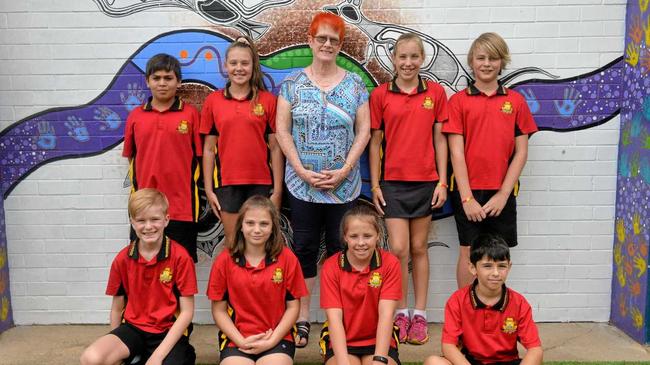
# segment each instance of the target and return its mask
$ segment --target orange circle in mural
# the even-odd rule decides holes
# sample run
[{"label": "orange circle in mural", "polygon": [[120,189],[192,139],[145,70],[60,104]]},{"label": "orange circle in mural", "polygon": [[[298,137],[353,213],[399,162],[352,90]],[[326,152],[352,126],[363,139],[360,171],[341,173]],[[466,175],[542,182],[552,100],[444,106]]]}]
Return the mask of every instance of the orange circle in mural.
[{"label": "orange circle in mural", "polygon": [[209,51],[205,53],[205,59],[208,61],[212,60],[213,56],[212,52],[209,52]]},{"label": "orange circle in mural", "polygon": [[180,56],[183,60],[184,59],[188,57],[188,51],[186,50],[181,50],[180,52]]}]

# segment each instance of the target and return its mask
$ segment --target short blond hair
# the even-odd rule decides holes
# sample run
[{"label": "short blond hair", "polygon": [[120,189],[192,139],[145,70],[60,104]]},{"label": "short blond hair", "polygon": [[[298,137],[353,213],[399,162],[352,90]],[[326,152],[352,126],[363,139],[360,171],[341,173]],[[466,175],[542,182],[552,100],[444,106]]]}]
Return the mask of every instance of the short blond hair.
[{"label": "short blond hair", "polygon": [[128,209],[129,217],[133,218],[140,212],[153,206],[159,206],[163,209],[163,213],[167,215],[169,204],[167,199],[164,194],[156,189],[150,188],[144,188],[134,192],[129,196]]},{"label": "short blond hair", "polygon": [[496,33],[492,32],[484,33],[474,40],[468,52],[467,59],[468,64],[471,68],[472,61],[475,52],[479,49],[483,49],[490,57],[499,59],[502,61],[501,70],[505,70],[506,65],[510,63],[511,59],[508,46],[504,39]]}]

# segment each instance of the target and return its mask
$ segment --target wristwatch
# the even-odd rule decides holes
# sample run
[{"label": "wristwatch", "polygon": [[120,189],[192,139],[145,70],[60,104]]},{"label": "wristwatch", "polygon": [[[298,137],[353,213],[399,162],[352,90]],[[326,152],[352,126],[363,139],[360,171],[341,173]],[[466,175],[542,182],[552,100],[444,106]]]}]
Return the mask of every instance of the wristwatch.
[{"label": "wristwatch", "polygon": [[373,361],[377,361],[382,363],[387,364],[389,363],[388,358],[387,358],[383,356],[378,355],[374,355],[372,359]]}]

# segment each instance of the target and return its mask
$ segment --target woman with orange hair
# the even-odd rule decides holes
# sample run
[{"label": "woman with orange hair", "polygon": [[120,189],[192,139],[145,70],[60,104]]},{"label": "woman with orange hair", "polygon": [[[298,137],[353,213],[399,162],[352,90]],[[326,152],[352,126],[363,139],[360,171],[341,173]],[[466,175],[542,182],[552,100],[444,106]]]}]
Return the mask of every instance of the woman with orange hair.
[{"label": "woman with orange hair", "polygon": [[[324,231],[327,257],[341,250],[339,227],[342,216],[360,194],[361,182],[358,161],[370,138],[370,119],[367,90],[360,77],[337,66],[336,61],[345,33],[344,21],[334,14],[322,12],[315,15],[309,28],[308,43],[313,55],[312,62],[308,67],[291,73],[282,83],[277,107],[276,134],[278,142],[286,157],[285,181],[288,193],[295,252],[300,262],[310,294],[314,286],[322,231]],[[298,332],[297,347],[304,347],[307,343],[310,328],[309,319],[310,296],[301,298],[301,307],[297,327]]]}]

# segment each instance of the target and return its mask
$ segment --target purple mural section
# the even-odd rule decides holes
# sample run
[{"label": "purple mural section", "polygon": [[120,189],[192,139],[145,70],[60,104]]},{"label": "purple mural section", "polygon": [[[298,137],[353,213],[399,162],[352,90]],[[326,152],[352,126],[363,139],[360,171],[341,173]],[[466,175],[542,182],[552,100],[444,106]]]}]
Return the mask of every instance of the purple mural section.
[{"label": "purple mural section", "polygon": [[4,199],[0,199],[0,226],[3,229],[0,229],[0,333],[7,329],[13,324],[13,320],[10,305],[9,271],[7,259],[7,243],[5,229],[4,230],[5,224]]},{"label": "purple mural section", "polygon": [[[641,343],[648,343],[650,338],[650,330],[647,319],[650,314],[648,288],[648,260],[650,236],[649,217],[650,203],[650,13],[648,2],[628,1],[626,23],[626,56],[623,71],[623,97],[621,113],[621,134],[619,145],[616,210],[616,233],[614,239],[611,322]],[[648,25],[644,31],[640,27],[639,19]]]},{"label": "purple mural section", "polygon": [[29,117],[6,129],[0,136],[0,168],[2,179],[1,186],[2,196],[5,198],[18,182],[39,166],[53,160],[86,156],[102,152],[122,142],[124,123],[129,112],[142,103],[147,89],[142,71],[129,62],[121,69],[105,92],[89,104],[75,108],[52,109]]},{"label": "purple mural section", "polygon": [[561,80],[527,80],[511,86],[524,96],[540,130],[569,131],[587,128],[607,122],[619,113],[623,96],[622,88],[623,68],[624,63],[622,57],[595,71],[579,76]]}]

